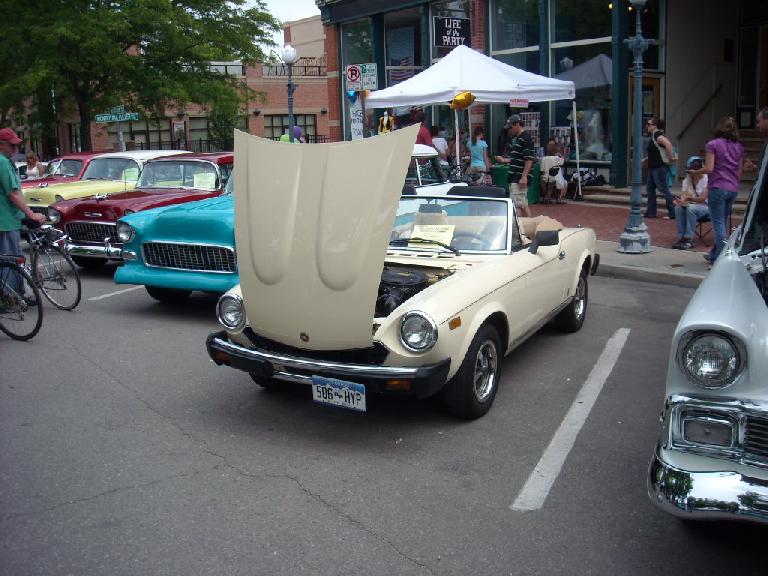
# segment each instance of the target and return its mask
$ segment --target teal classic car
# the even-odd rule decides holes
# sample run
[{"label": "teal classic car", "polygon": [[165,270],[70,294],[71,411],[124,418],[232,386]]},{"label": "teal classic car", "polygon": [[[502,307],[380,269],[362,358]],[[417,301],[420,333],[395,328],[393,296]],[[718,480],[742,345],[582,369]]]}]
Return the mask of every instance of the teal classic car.
[{"label": "teal classic car", "polygon": [[123,243],[123,265],[116,269],[115,283],[144,285],[150,296],[162,302],[172,302],[185,299],[194,291],[223,293],[239,283],[236,265],[234,237],[234,213],[232,191],[233,178],[229,178],[224,195],[208,199],[142,211],[121,218],[117,224],[116,235]]}]

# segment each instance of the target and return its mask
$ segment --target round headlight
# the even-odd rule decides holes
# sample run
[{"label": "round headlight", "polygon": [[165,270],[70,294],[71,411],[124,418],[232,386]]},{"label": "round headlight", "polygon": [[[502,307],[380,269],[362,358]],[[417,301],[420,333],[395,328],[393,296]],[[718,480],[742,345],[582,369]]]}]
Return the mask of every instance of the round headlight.
[{"label": "round headlight", "polygon": [[405,314],[401,320],[400,327],[400,336],[401,342],[405,348],[414,352],[424,352],[429,350],[435,345],[438,335],[437,326],[431,318],[422,312],[414,311]]},{"label": "round headlight", "polygon": [[220,323],[226,328],[230,330],[239,330],[243,328],[245,324],[245,315],[243,301],[241,297],[235,294],[224,294],[219,300],[217,304],[217,316]]},{"label": "round headlight", "polygon": [[116,236],[119,241],[125,243],[129,242],[133,237],[134,233],[134,229],[128,224],[124,222],[119,221],[116,226]]},{"label": "round headlight", "polygon": [[63,196],[59,195],[55,195],[55,197],[54,197],[56,202],[60,202],[65,200]]},{"label": "round headlight", "polygon": [[130,209],[127,209],[123,211],[125,216],[135,213],[135,211]]},{"label": "round headlight", "polygon": [[680,356],[681,367],[693,383],[704,388],[722,388],[732,383],[741,370],[743,357],[739,348],[730,337],[719,333],[706,332],[693,335],[682,349]]},{"label": "round headlight", "polygon": [[53,224],[60,222],[61,218],[61,213],[56,209],[52,207],[49,207],[48,212],[48,220]]}]

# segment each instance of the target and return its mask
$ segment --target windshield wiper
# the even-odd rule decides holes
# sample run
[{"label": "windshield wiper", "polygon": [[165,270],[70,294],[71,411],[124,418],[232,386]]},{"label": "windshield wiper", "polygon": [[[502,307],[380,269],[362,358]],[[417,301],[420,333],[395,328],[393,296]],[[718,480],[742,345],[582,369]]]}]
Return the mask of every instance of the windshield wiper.
[{"label": "windshield wiper", "polygon": [[419,243],[432,244],[437,245],[446,249],[452,252],[457,256],[461,254],[458,249],[448,244],[435,240],[431,240],[423,238],[417,237],[413,237],[409,238],[403,238],[391,240],[389,243],[391,245],[406,245],[410,243]]}]

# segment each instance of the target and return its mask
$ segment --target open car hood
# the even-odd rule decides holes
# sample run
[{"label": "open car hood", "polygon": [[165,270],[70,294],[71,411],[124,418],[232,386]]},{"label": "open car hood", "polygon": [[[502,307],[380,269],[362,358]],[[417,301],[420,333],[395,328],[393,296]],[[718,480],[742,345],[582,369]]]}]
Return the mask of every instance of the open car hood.
[{"label": "open car hood", "polygon": [[234,173],[235,232],[238,266],[244,303],[251,327],[260,335],[296,347],[317,350],[363,348],[372,345],[372,322],[379,283],[399,197],[418,130],[417,125],[367,139],[329,144],[303,145],[271,141],[235,131],[235,152],[238,168]]}]

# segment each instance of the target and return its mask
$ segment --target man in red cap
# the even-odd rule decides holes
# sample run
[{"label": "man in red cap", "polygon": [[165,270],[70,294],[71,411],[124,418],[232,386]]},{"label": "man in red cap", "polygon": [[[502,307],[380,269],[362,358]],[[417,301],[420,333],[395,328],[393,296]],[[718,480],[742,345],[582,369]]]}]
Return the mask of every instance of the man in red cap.
[{"label": "man in red cap", "polygon": [[0,254],[21,255],[20,239],[21,221],[22,217],[26,217],[42,223],[46,220],[43,215],[32,212],[26,203],[21,190],[21,184],[15,166],[10,159],[21,141],[13,130],[9,128],[2,128],[0,132]]}]

